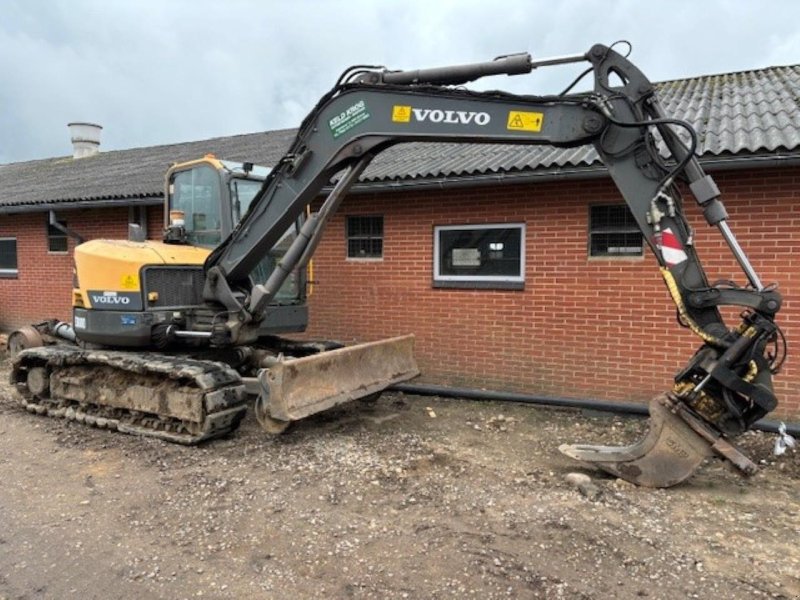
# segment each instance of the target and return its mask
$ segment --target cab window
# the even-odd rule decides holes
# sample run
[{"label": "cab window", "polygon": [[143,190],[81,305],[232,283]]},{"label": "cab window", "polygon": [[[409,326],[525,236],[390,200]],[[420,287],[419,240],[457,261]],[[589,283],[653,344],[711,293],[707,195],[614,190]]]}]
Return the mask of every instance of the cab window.
[{"label": "cab window", "polygon": [[[297,236],[298,230],[297,225],[292,225],[264,258],[250,274],[255,283],[264,284],[272,272],[282,259]],[[300,269],[295,269],[286,279],[275,296],[275,301],[280,304],[295,302],[299,297],[300,291]]]},{"label": "cab window", "polygon": [[211,247],[217,246],[221,241],[221,222],[219,177],[215,169],[206,165],[199,165],[189,170],[183,171],[173,174],[172,185],[171,209],[184,212],[184,223],[187,235],[187,240],[192,244]]},{"label": "cab window", "polygon": [[257,180],[251,180],[240,178],[236,178],[231,181],[231,196],[233,199],[232,207],[233,211],[233,222],[238,223],[247,212],[253,200],[263,185],[263,181]]},{"label": "cab window", "polygon": [[[254,282],[262,284],[266,282],[269,276],[283,257],[291,244],[297,236],[298,225],[293,224],[250,274]],[[247,212],[255,197],[261,189],[264,181],[235,178],[230,182],[231,190],[233,217],[233,223],[238,223]],[[296,302],[299,297],[300,273],[298,268],[289,275],[275,296],[275,301],[280,304]]]}]

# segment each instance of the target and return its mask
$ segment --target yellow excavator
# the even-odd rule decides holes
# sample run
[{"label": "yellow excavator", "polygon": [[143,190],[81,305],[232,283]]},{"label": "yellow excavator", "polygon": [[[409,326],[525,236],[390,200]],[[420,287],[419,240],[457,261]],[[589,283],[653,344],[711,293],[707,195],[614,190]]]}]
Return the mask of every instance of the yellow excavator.
[{"label": "yellow excavator", "polygon": [[[330,216],[370,162],[385,149],[402,142],[591,146],[607,168],[656,259],[679,321],[701,339],[700,347],[667,390],[650,402],[651,431],[640,443],[622,448],[587,445],[564,445],[561,452],[637,484],[666,488],[688,478],[708,456],[724,459],[746,474],[757,468],[731,441],[778,405],[771,382],[785,358],[785,339],[774,319],[783,301],[775,286],[764,285],[731,230],[718,187],[696,159],[697,135],[689,123],[666,115],[649,80],[624,55],[598,43],[586,53],[534,60],[529,54],[506,55],[488,62],[409,71],[360,66],[348,69],[303,121],[289,150],[263,179],[249,187],[256,167],[204,160],[169,171],[165,242],[93,241],[77,247],[73,334],[82,345],[57,344],[26,348],[14,358],[12,377],[29,411],[191,443],[232,430],[242,415],[245,391],[256,393],[255,413],[268,430],[280,431],[289,422],[354,397],[368,395],[416,373],[409,337],[340,349],[285,340],[278,333],[302,330],[306,322],[304,272]],[[708,225],[716,227],[744,273],[746,283],[709,283],[695,249],[693,233],[683,213],[682,186],[692,194]],[[464,85],[485,75],[524,75],[541,66],[588,62],[584,73],[560,95],[540,96],[470,90]],[[719,308],[738,306],[742,320],[730,328],[723,319]],[[305,217],[305,208],[334,182],[318,211]],[[591,90],[579,93],[571,91],[582,77],[592,74]]]},{"label": "yellow excavator", "polygon": [[[166,174],[163,241],[145,240],[141,229],[133,225],[128,240],[92,240],[76,247],[72,326],[54,319],[16,330],[9,337],[8,348],[14,356],[29,348],[38,348],[20,356],[25,365],[16,378],[27,410],[124,432],[157,437],[190,445],[234,430],[245,413],[248,394],[258,399],[256,414],[264,429],[279,434],[293,421],[350,400],[373,398],[387,386],[419,375],[413,355],[413,335],[346,347],[331,341],[295,341],[279,335],[304,331],[308,325],[307,268],[295,267],[283,281],[248,344],[211,346],[208,342],[218,322],[226,321],[220,309],[203,303],[203,265],[210,253],[239,223],[266,180],[270,169],[248,163],[235,163],[207,155],[201,159],[173,165]],[[306,213],[301,213],[249,274],[251,286],[264,283],[302,228]]]}]

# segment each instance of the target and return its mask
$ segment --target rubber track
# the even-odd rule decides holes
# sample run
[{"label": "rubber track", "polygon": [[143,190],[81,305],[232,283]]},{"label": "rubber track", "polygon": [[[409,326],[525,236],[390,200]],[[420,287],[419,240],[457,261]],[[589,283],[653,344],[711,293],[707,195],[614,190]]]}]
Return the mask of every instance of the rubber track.
[{"label": "rubber track", "polygon": [[[88,350],[71,346],[46,346],[23,351],[15,357],[12,364],[11,383],[16,386],[21,404],[31,412],[131,434],[154,437],[175,443],[194,444],[227,434],[237,428],[246,411],[244,387],[237,372],[223,363],[173,355],[101,350]],[[44,367],[50,376],[76,371],[88,377],[101,371],[123,372],[120,386],[127,388],[135,384],[141,387],[158,382],[180,386],[184,403],[189,389],[191,411],[202,416],[191,421],[160,412],[144,412],[106,404],[93,397],[82,399],[49,397],[54,385],[40,395],[33,395],[27,384],[28,371],[37,367]],[[118,389],[119,398],[127,390]]]}]

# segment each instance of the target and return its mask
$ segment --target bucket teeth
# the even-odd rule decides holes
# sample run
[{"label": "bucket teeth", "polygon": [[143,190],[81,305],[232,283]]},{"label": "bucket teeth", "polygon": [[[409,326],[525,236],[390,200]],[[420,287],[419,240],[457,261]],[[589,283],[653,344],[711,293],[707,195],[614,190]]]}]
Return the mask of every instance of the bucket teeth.
[{"label": "bucket teeth", "polygon": [[562,445],[558,450],[571,458],[591,464],[611,474],[637,485],[660,488],[671,487],[689,478],[705,459],[716,454],[730,461],[745,474],[752,474],[756,466],[740,453],[718,433],[712,430],[689,412],[678,400],[663,394],[652,399],[650,403],[650,428],[645,437],[633,445],[620,447],[585,445]]}]

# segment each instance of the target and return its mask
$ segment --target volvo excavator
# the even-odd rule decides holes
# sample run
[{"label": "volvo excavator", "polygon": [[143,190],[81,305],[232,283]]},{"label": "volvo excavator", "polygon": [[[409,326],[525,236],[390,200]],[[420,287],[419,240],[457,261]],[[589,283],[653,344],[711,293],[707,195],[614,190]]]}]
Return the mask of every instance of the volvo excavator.
[{"label": "volvo excavator", "polygon": [[[251,343],[209,348],[208,340],[216,315],[203,306],[203,262],[224,237],[230,234],[260,190],[270,170],[258,165],[220,160],[210,154],[198,160],[174,164],[166,173],[163,242],[148,241],[140,225],[132,225],[128,240],[94,240],[76,246],[72,325],[52,319],[11,332],[7,345],[12,356],[38,347],[39,359],[32,358],[33,350],[22,355],[24,375],[11,377],[18,385],[23,403],[29,411],[185,444],[195,444],[233,431],[246,413],[246,396],[258,397],[256,416],[266,431],[281,434],[293,421],[353,399],[374,400],[385,387],[420,374],[413,356],[413,335],[346,347],[331,341],[293,341],[279,335],[307,329],[307,269],[296,268],[280,285]],[[252,284],[264,282],[298,234],[306,215],[302,212],[249,275]],[[157,350],[161,353],[107,351],[113,348]],[[257,375],[268,366],[260,382]]]},{"label": "volvo excavator", "polygon": [[[168,439],[195,441],[233,429],[240,418],[245,388],[258,393],[256,416],[271,429],[339,402],[310,389],[326,383],[328,370],[347,374],[347,347],[297,358],[291,345],[282,353],[276,332],[296,330],[305,319],[304,304],[283,301],[312,255],[330,217],[370,162],[385,149],[400,143],[459,142],[573,147],[591,145],[607,168],[656,259],[679,321],[701,339],[701,345],[665,392],[650,401],[650,431],[640,443],[621,448],[585,445],[562,446],[563,453],[639,485],[665,488],[687,479],[708,456],[723,458],[747,475],[757,468],[731,441],[777,406],[771,383],[785,356],[785,340],[774,320],[783,300],[774,285],[765,287],[731,230],[718,187],[696,159],[697,135],[689,123],[666,115],[652,84],[627,58],[612,48],[596,44],[587,53],[535,60],[528,53],[503,56],[487,62],[409,71],[359,65],[346,71],[303,121],[288,152],[274,166],[229,235],[216,245],[218,224],[178,201],[164,235],[167,243],[144,242],[123,253],[129,242],[90,242],[76,249],[75,334],[85,347],[54,346],[25,349],[14,358],[12,378],[32,411],[50,414],[69,411],[95,423],[141,433],[158,432]],[[710,283],[701,265],[684,212],[681,188],[690,191],[708,224],[718,229],[746,277],[745,284]],[[539,67],[586,62],[589,66],[562,94],[545,96],[469,90],[464,85],[487,75],[523,75]],[[386,369],[379,350],[357,349],[355,366],[366,372],[384,367],[370,393],[387,384],[396,370],[404,378],[414,370],[404,352],[391,352],[400,367]],[[324,361],[305,382],[309,387],[285,402],[280,389],[305,360]],[[740,307],[741,322],[728,326],[720,314],[721,307]],[[200,241],[200,235],[212,235],[210,254],[182,242]],[[328,189],[318,211],[303,219],[304,209]],[[573,93],[576,83],[591,74],[591,91]],[[255,367],[256,377],[242,376],[242,362]],[[184,186],[175,174],[171,186]],[[186,227],[191,214],[192,235]]]}]

